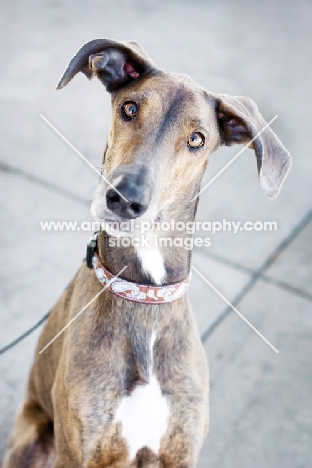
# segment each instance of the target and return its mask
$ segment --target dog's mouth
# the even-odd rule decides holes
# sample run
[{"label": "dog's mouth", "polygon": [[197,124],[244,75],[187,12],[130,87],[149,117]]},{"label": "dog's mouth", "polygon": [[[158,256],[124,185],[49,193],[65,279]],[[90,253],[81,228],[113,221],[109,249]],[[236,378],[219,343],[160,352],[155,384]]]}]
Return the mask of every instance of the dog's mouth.
[{"label": "dog's mouth", "polygon": [[114,237],[119,236],[129,236],[133,233],[135,229],[134,222],[136,220],[119,220],[108,218],[106,218],[101,220],[101,229],[106,231],[108,234],[114,236]]},{"label": "dog's mouth", "polygon": [[115,237],[131,237],[140,233],[142,233],[142,228],[144,224],[144,231],[149,230],[148,225],[152,228],[153,224],[158,221],[162,220],[162,214],[160,211],[156,216],[151,219],[146,218],[124,219],[116,219],[109,217],[102,218],[101,223],[101,230],[108,232],[106,233]]}]

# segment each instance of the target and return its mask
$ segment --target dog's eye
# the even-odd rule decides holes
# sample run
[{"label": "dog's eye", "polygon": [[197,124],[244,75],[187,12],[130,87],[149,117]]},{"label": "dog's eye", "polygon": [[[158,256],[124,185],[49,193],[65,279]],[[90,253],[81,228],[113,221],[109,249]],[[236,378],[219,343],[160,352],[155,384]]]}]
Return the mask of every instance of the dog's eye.
[{"label": "dog's eye", "polygon": [[198,132],[194,132],[190,137],[188,141],[188,146],[195,149],[200,147],[204,145],[205,139],[204,135],[202,133]]},{"label": "dog's eye", "polygon": [[132,119],[137,115],[138,106],[137,105],[134,101],[128,101],[123,104],[122,109],[125,116]]}]

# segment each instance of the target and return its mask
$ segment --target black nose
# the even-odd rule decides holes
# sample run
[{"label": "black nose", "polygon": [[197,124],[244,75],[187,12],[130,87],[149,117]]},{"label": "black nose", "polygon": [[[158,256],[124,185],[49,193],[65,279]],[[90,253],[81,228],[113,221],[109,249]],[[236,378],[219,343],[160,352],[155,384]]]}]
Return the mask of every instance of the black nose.
[{"label": "black nose", "polygon": [[[149,179],[147,176],[147,171],[143,168],[138,171],[132,171],[131,173],[121,174],[121,180],[115,187],[117,191],[113,188],[108,189],[106,196],[106,203],[108,208],[117,215],[123,218],[132,219],[139,217],[146,211],[149,205],[151,197],[151,184]],[[114,178],[117,179],[116,175]]]},{"label": "black nose", "polygon": [[129,219],[136,218],[142,215],[146,210],[149,204],[144,204],[134,200],[129,200],[127,201],[118,194],[115,189],[112,188],[108,190],[106,195],[107,207],[116,214],[122,217]]}]

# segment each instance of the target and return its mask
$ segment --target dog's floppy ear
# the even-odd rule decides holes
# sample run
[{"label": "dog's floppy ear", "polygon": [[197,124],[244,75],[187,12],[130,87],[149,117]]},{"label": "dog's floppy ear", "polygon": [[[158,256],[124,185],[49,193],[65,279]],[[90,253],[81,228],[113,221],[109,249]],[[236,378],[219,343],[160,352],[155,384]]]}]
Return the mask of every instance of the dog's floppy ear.
[{"label": "dog's floppy ear", "polygon": [[221,144],[229,146],[233,144],[245,144],[253,140],[249,147],[255,150],[260,183],[263,190],[268,196],[272,198],[277,196],[284,180],[291,166],[291,156],[270,127],[263,129],[267,124],[262,116],[253,100],[249,98],[241,96],[217,95],[217,116],[220,134]]},{"label": "dog's floppy ear", "polygon": [[112,40],[102,39],[95,39],[83,45],[70,62],[63,76],[58,84],[57,89],[60,89],[67,85],[72,78],[79,72],[83,72],[90,80],[94,75],[99,78],[109,92],[114,91],[136,79],[148,72],[153,68],[153,64],[143,49],[135,41],[123,42],[117,42]]}]

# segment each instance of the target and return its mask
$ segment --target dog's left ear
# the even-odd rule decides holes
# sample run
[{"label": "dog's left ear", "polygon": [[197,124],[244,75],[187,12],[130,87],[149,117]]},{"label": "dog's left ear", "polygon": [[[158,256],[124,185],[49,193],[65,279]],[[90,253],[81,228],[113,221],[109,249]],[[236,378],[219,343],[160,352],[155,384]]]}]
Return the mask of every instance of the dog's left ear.
[{"label": "dog's left ear", "polygon": [[263,190],[268,196],[272,198],[277,196],[284,180],[291,166],[291,157],[289,153],[269,126],[263,130],[267,123],[262,116],[253,100],[242,96],[216,95],[217,105],[217,118],[219,127],[221,144],[229,146],[233,144],[246,144],[253,140],[249,147],[255,150],[260,183]]},{"label": "dog's left ear", "polygon": [[58,84],[57,89],[60,89],[67,85],[72,78],[79,72],[83,72],[90,80],[95,74],[104,85],[109,92],[117,90],[150,71],[154,68],[153,63],[149,58],[144,50],[135,41],[123,42],[118,42],[106,39],[96,39],[84,44],[70,62],[63,76]]}]

